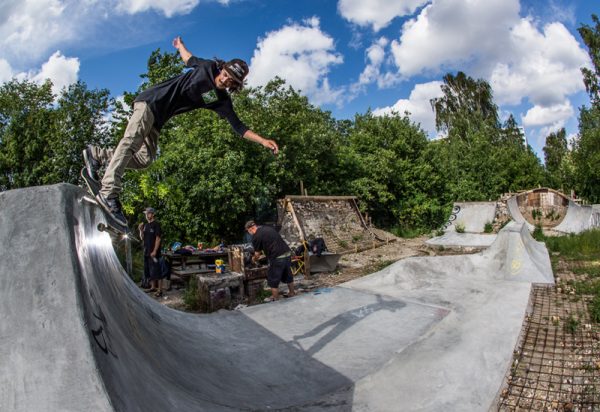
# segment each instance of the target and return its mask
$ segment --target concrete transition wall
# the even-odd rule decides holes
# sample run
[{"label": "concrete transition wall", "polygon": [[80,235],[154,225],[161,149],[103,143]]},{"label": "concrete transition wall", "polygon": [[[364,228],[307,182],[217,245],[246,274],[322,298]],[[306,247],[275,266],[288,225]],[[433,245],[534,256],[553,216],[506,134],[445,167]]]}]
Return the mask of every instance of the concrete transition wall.
[{"label": "concrete transition wall", "polygon": [[448,220],[444,226],[445,231],[456,231],[457,225],[462,227],[466,233],[483,233],[485,229],[485,225],[488,224],[492,225],[495,219],[496,213],[496,202],[456,202],[453,206],[452,212]]},{"label": "concrete transition wall", "polygon": [[327,404],[323,399],[337,393],[336,404],[348,406],[352,385],[348,378],[278,337],[240,312],[226,312],[213,315],[194,315],[169,309],[151,299],[130,280],[116,257],[109,235],[96,230],[98,223],[105,221],[103,214],[90,200],[85,190],[62,183],[55,186],[17,190],[0,193],[0,239],[5,246],[0,249],[0,315],[0,409],[7,412],[76,411],[225,411],[283,409],[293,406]]},{"label": "concrete transition wall", "polygon": [[540,224],[543,228],[562,233],[580,233],[586,230],[600,227],[600,205],[582,206],[576,203],[560,192],[544,188],[518,193],[508,199],[507,204],[511,218],[518,223],[525,223],[530,231],[534,230],[536,224]]},{"label": "concrete transition wall", "polygon": [[600,228],[600,205],[579,205],[570,200],[566,215],[560,224],[553,228],[554,231],[565,233],[580,233],[584,231],[596,228]]}]

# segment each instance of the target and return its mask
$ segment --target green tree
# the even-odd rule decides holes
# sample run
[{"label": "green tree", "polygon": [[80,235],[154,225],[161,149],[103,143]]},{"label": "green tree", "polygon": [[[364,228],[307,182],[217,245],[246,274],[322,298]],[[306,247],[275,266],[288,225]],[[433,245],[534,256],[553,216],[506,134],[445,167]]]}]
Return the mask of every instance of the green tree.
[{"label": "green tree", "polygon": [[593,106],[598,108],[600,105],[600,82],[599,78],[600,58],[600,21],[597,15],[592,14],[592,20],[595,24],[595,28],[584,23],[578,30],[579,34],[581,35],[582,39],[588,48],[588,53],[592,62],[593,68],[581,68],[583,76],[583,80]]},{"label": "green tree", "polygon": [[563,160],[568,152],[568,148],[565,128],[561,128],[558,132],[554,132],[547,136],[545,145],[543,149],[545,158],[545,165],[547,185],[556,189],[560,189],[564,190],[564,184],[565,182],[564,173],[561,168],[563,164]]},{"label": "green tree", "polygon": [[481,79],[476,80],[459,71],[455,76],[449,73],[444,76],[444,83],[441,87],[443,93],[442,97],[432,99],[431,104],[436,116],[436,127],[438,131],[447,132],[454,129],[456,137],[461,137],[465,131],[481,126],[482,121],[494,125],[498,125],[498,109],[493,100],[493,95],[491,87],[487,82]]},{"label": "green tree", "polygon": [[449,74],[444,77],[445,83],[442,87],[443,96],[431,101],[436,117],[436,124],[439,131],[445,132],[447,136],[434,144],[429,149],[427,155],[435,170],[435,174],[443,177],[444,194],[440,196],[448,209],[453,201],[475,201],[495,199],[504,192],[537,186],[543,176],[541,164],[531,149],[525,143],[524,137],[512,114],[503,125],[498,122],[497,107],[493,101],[491,87],[483,80],[475,80],[459,72],[456,77]]},{"label": "green tree", "polygon": [[4,84],[0,88],[0,191],[50,183],[47,174],[47,165],[51,158],[51,149],[48,143],[55,128],[54,115],[52,107],[53,98],[50,81],[40,85],[28,81],[20,82],[14,80]]},{"label": "green tree", "polygon": [[32,82],[11,80],[0,87],[0,190],[5,190],[30,186],[50,184],[62,182],[78,183],[81,164],[81,152],[87,143],[100,142],[106,138],[107,128],[103,119],[109,103],[107,90],[89,91],[85,84],[80,82],[63,89],[57,99],[52,94],[50,80],[40,85]]},{"label": "green tree", "polygon": [[573,162],[576,167],[575,172],[575,184],[580,197],[586,198],[590,202],[596,203],[600,202],[600,157],[600,91],[599,87],[600,67],[600,21],[596,15],[591,15],[595,26],[582,25],[578,30],[588,50],[592,62],[593,68],[582,68],[583,80],[592,104],[590,108],[581,107],[579,119],[579,134],[573,143]]},{"label": "green tree", "polygon": [[369,111],[364,115],[355,115],[354,126],[348,130],[348,144],[343,147],[340,153],[340,183],[346,193],[358,196],[363,211],[368,211],[376,223],[384,227],[397,226],[405,228],[422,228],[431,223],[432,216],[436,216],[439,205],[428,190],[432,185],[431,167],[423,161],[422,155],[428,143],[425,133],[406,116],[401,116],[397,113],[383,116],[374,116]]}]

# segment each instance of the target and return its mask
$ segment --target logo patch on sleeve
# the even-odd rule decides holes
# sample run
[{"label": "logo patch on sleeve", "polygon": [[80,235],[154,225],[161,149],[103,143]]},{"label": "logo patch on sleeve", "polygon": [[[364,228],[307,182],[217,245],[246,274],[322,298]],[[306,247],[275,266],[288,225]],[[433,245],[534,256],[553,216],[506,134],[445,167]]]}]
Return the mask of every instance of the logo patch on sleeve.
[{"label": "logo patch on sleeve", "polygon": [[209,91],[204,93],[201,95],[203,100],[206,103],[204,104],[209,104],[217,101],[218,99],[218,97],[216,91],[213,89]]}]

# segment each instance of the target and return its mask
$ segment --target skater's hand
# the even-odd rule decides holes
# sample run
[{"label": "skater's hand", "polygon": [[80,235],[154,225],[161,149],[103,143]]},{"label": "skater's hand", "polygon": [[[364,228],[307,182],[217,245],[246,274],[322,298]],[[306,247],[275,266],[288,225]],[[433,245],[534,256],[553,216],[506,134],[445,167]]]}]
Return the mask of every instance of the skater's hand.
[{"label": "skater's hand", "polygon": [[263,146],[272,151],[273,154],[276,155],[278,154],[279,150],[277,143],[273,140],[267,139],[265,139],[263,143]]},{"label": "skater's hand", "polygon": [[175,48],[178,49],[182,46],[183,46],[183,42],[180,36],[177,36],[173,41],[172,43]]},{"label": "skater's hand", "polygon": [[172,43],[175,48],[179,51],[180,56],[186,65],[188,61],[192,55],[190,51],[186,48],[180,36],[177,36],[173,41]]}]

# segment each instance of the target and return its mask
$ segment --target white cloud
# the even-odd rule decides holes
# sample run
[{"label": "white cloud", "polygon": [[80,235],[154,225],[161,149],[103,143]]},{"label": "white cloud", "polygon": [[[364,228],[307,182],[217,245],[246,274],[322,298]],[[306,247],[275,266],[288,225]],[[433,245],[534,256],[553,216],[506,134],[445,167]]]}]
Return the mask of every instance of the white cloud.
[{"label": "white cloud", "polygon": [[564,101],[566,95],[575,93],[583,89],[580,67],[589,65],[587,55],[575,39],[561,23],[553,23],[545,26],[543,33],[538,31],[529,20],[524,19],[510,31],[510,40],[511,46],[504,60],[497,63],[490,76],[490,82],[494,90],[496,98],[499,104],[518,104],[525,96],[534,104],[545,106],[551,106]]},{"label": "white cloud", "polygon": [[389,114],[392,112],[396,112],[402,115],[406,112],[410,113],[409,118],[414,122],[420,124],[423,129],[429,132],[430,137],[435,137],[435,116],[430,103],[431,99],[442,96],[441,85],[444,83],[437,81],[416,85],[410,94],[409,99],[400,99],[392,106],[382,108],[378,108],[373,111],[374,114],[379,116]]},{"label": "white cloud", "polygon": [[349,21],[360,26],[372,26],[373,30],[377,31],[387,26],[395,17],[413,14],[417,8],[429,2],[431,0],[372,0],[368,1],[362,0],[339,0],[338,5],[338,11],[340,15]]},{"label": "white cloud", "polygon": [[343,59],[341,55],[335,51],[335,45],[332,37],[320,30],[318,18],[314,17],[299,24],[293,23],[275,31],[267,33],[266,37],[260,40],[252,58],[248,84],[254,87],[264,85],[278,75],[297,90],[301,90],[315,104],[338,102],[344,90],[332,88],[329,84],[327,76],[332,66],[342,63]]},{"label": "white cloud", "polygon": [[[147,42],[152,33],[153,17],[145,18],[145,25],[150,26],[134,27],[131,15],[152,10],[167,17],[189,13],[199,4],[200,0],[0,0],[0,59],[4,59],[10,63],[12,67],[21,70],[33,64],[38,64],[54,50],[73,45],[80,47],[88,43],[92,44],[97,48],[133,47],[141,42]],[[230,0],[205,0],[217,2],[227,7]]]},{"label": "white cloud", "polygon": [[61,89],[74,83],[77,81],[80,64],[78,58],[69,58],[62,55],[60,51],[57,51],[51,56],[47,62],[43,64],[39,73],[31,77],[32,80],[38,83],[43,83],[46,79],[50,79],[53,84],[52,90],[54,94],[58,94]]},{"label": "white cloud", "polygon": [[529,109],[526,114],[522,118],[523,126],[528,127],[536,127],[554,125],[560,125],[558,128],[562,127],[567,119],[573,116],[574,110],[570,102],[568,101],[563,101],[562,103],[547,107],[539,106],[535,106]]},{"label": "white cloud", "polygon": [[0,83],[3,83],[11,80],[13,76],[13,72],[11,67],[9,63],[5,60],[4,59],[0,59]]},{"label": "white cloud", "polygon": [[[125,13],[134,14],[147,11],[152,9],[158,12],[162,12],[167,17],[171,17],[180,14],[189,14],[198,4],[200,0],[117,0],[117,10],[127,12]],[[227,4],[228,0],[220,0],[219,3],[223,4]]]},{"label": "white cloud", "polygon": [[55,44],[66,41],[74,37],[76,20],[76,16],[64,12],[68,7],[68,3],[58,0],[4,0],[0,10],[0,48],[2,57],[19,62],[38,57]]},{"label": "white cloud", "polygon": [[381,37],[366,50],[366,55],[367,65],[359,77],[358,85],[364,85],[377,82],[378,86],[382,87],[386,85],[381,74],[381,67],[384,62],[386,55],[385,47],[390,43],[386,37]]},{"label": "white cloud", "polygon": [[402,34],[399,40],[394,40],[391,45],[392,53],[400,74],[404,76],[410,76],[429,72],[438,73],[450,67],[464,67],[473,62],[483,65],[490,60],[496,62],[500,53],[506,52],[509,29],[519,21],[519,0],[489,0],[485,1],[457,0],[438,0],[424,8],[416,19],[409,20],[404,24]]},{"label": "white cloud", "polygon": [[[385,56],[367,54],[367,63],[359,81],[362,88],[369,83],[377,83],[379,87],[389,87],[416,76],[423,76],[435,79],[448,72],[462,71],[475,78],[482,78],[490,83],[494,91],[495,102],[500,105],[526,104],[532,108],[521,118],[532,137],[536,137],[541,141],[545,137],[538,134],[563,127],[574,115],[573,105],[568,101],[583,90],[580,67],[591,65],[587,53],[563,24],[546,16],[547,24],[539,28],[531,17],[521,17],[520,0],[433,0],[414,17],[403,24],[401,34],[388,45],[372,45],[370,51],[385,52]],[[414,98],[400,100],[395,106],[401,112],[406,108],[415,112],[415,108],[410,105]],[[388,48],[394,64],[394,72],[388,71],[384,74],[382,67],[387,61]],[[432,131],[433,121],[422,121],[423,127]]]},{"label": "white cloud", "polygon": [[19,81],[31,81],[40,84],[44,83],[49,78],[52,82],[52,92],[57,96],[62,89],[76,82],[78,78],[80,63],[78,58],[70,57],[65,57],[60,51],[56,51],[41,67],[39,70],[33,70],[26,72],[15,72],[6,60],[0,59],[0,82],[6,82],[15,79]]},{"label": "white cloud", "polygon": [[541,32],[529,19],[519,17],[519,0],[492,0],[477,2],[469,0],[437,0],[422,10],[419,16],[404,24],[402,34],[398,40],[393,40],[390,47],[400,75],[408,77],[422,73],[440,74],[446,71],[462,70],[472,76],[486,79],[493,86],[496,102],[500,104],[517,104],[527,98],[531,103],[547,106],[563,102],[566,96],[582,90],[580,67],[589,65],[589,58],[572,34],[559,22],[547,24]]}]

